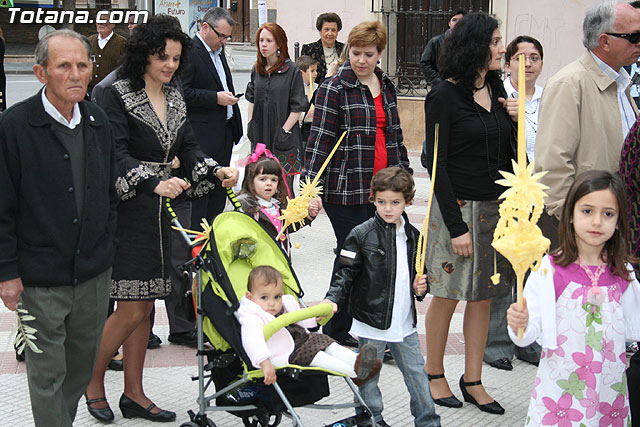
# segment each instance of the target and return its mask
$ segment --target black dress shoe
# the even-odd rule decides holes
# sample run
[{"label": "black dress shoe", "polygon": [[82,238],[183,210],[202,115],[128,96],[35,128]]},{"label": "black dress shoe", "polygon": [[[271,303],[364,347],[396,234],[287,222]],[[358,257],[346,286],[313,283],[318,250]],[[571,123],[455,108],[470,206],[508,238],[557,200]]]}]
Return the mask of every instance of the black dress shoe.
[{"label": "black dress shoe", "polygon": [[103,408],[94,408],[89,405],[100,402],[106,402],[106,398],[104,397],[93,399],[88,399],[86,393],[85,394],[86,403],[88,411],[93,417],[102,422],[110,422],[114,420],[114,414],[111,409],[108,405]]},{"label": "black dress shoe", "polygon": [[123,371],[123,359],[118,359],[120,360],[115,359],[111,359],[111,360],[108,365],[108,369],[116,371]]},{"label": "black dress shoe", "polygon": [[498,369],[510,371],[514,369],[509,359],[505,358],[501,358],[493,361],[489,363],[490,366]]},{"label": "black dress shoe", "polygon": [[197,331],[187,331],[189,332],[175,333],[170,333],[167,340],[171,343],[179,345],[184,345],[190,347],[197,348]]},{"label": "black dress shoe", "polygon": [[157,406],[153,403],[145,409],[141,406],[123,394],[120,399],[119,406],[124,418],[133,418],[138,417],[157,422],[170,422],[176,420],[176,413],[171,411],[162,410],[158,413],[152,413],[151,410]]},{"label": "black dress shoe", "polygon": [[[452,408],[461,408],[463,405],[461,401],[457,399],[454,395],[442,398],[433,399],[434,403],[440,406]],[[427,374],[429,380],[445,378],[445,374],[441,374],[433,375]]]},{"label": "black dress shoe", "polygon": [[477,406],[481,411],[493,414],[503,415],[505,412],[504,408],[497,402],[495,400],[489,403],[485,404],[478,404],[476,400],[469,393],[466,389],[466,387],[471,386],[481,385],[481,381],[467,382],[464,381],[464,373],[460,379],[459,384],[463,397],[466,402],[471,403]]},{"label": "black dress shoe", "polygon": [[154,349],[159,348],[162,343],[162,340],[158,336],[153,333],[150,333],[150,334],[147,346],[148,349]]},{"label": "black dress shoe", "polygon": [[527,358],[518,357],[518,359],[525,362],[533,365],[537,367],[538,365],[539,367],[539,360],[536,361],[527,359]]}]

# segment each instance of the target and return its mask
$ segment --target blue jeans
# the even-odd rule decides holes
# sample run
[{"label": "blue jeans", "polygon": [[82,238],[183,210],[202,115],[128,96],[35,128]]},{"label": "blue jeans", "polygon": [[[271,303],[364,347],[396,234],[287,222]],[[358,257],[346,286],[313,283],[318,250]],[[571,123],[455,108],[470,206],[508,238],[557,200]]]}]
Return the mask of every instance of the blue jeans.
[{"label": "blue jeans", "polygon": [[[404,342],[387,342],[363,338],[359,338],[359,346],[361,347],[365,344],[371,344],[376,348],[378,357],[382,359],[384,355],[385,347],[389,348],[394,359],[403,376],[410,398],[410,410],[415,419],[414,423],[416,427],[423,427],[440,426],[440,417],[436,414],[433,400],[430,393],[427,374],[424,369],[425,362],[420,349],[419,339],[417,332],[405,337]],[[382,421],[383,401],[381,392],[378,386],[379,374],[359,388],[362,397],[374,416],[375,422]]]}]

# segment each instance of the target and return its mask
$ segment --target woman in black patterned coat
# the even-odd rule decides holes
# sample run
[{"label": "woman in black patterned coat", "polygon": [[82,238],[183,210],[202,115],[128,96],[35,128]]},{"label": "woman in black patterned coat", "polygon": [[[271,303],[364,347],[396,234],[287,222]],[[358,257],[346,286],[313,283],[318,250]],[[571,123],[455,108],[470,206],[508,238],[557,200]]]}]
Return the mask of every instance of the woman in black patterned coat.
[{"label": "woman in black patterned coat", "polygon": [[144,393],[142,386],[142,373],[150,325],[149,316],[156,298],[162,298],[170,293],[170,222],[161,209],[164,198],[174,199],[184,193],[192,197],[202,196],[217,185],[230,186],[237,182],[237,170],[229,168],[223,168],[200,150],[186,116],[186,105],[178,88],[170,84],[173,75],[181,69],[190,41],[171,17],[159,15],[142,24],[128,40],[119,77],[105,92],[102,105],[110,120],[114,137],[118,176],[115,187],[122,200],[118,208],[118,222],[116,234],[118,242],[112,276],[111,298],[118,301],[116,311],[106,321],[94,374],[86,393],[88,411],[100,421],[113,420],[113,414],[104,398],[104,372],[115,351],[123,344],[124,368],[124,392],[120,400],[120,408],[126,418],[138,416],[156,421],[172,421],[176,413],[156,408]]},{"label": "woman in black patterned coat", "polygon": [[339,60],[345,45],[337,40],[338,33],[342,28],[342,22],[340,17],[335,13],[324,13],[319,15],[316,21],[316,26],[321,38],[314,42],[302,45],[301,55],[306,55],[311,57],[317,61],[317,75],[315,82],[319,84],[325,79],[328,67],[334,62]]}]

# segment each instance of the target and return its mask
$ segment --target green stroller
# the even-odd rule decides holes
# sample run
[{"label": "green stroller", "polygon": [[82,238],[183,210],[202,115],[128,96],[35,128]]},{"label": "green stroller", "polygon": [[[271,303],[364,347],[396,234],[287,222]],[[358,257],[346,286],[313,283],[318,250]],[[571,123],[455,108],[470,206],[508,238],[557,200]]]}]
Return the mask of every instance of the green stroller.
[{"label": "green stroller", "polygon": [[[305,407],[332,410],[359,406],[361,412],[357,415],[327,424],[333,426],[375,425],[371,413],[351,379],[341,374],[318,368],[289,365],[277,369],[278,382],[269,386],[264,385],[262,370],[253,367],[242,345],[240,327],[236,312],[239,306],[239,299],[245,294],[249,272],[256,266],[269,265],[281,271],[285,293],[293,295],[302,303],[303,291],[287,257],[279,246],[261,225],[251,217],[243,213],[234,193],[229,189],[229,196],[237,210],[222,213],[214,219],[207,241],[202,248],[193,248],[194,257],[187,265],[194,277],[193,294],[197,322],[198,360],[198,376],[191,379],[198,382],[198,412],[189,411],[190,420],[181,427],[215,426],[214,421],[206,416],[207,412],[225,411],[241,418],[245,426],[258,427],[274,427],[280,424],[283,415],[291,418],[293,427],[304,426],[294,407]],[[265,340],[278,329],[305,318],[327,315],[332,311],[327,303],[281,315],[265,327]],[[321,399],[329,395],[328,375],[343,376],[354,397],[353,401],[336,404],[315,404]],[[206,349],[203,344],[206,336],[214,349]],[[176,215],[171,215],[173,224],[180,228]],[[212,394],[209,390],[212,385],[216,389]],[[183,232],[184,239],[191,239]]]}]

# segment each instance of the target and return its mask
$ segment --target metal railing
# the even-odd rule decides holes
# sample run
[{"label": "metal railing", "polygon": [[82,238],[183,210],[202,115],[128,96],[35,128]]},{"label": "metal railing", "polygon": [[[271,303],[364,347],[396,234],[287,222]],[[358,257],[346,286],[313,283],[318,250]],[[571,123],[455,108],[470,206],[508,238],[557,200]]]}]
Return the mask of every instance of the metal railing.
[{"label": "metal railing", "polygon": [[427,91],[425,79],[420,70],[420,58],[428,41],[433,37],[444,32],[448,27],[448,21],[453,12],[459,9],[464,9],[472,12],[476,11],[493,12],[493,0],[371,0],[371,11],[382,15],[383,22],[388,30],[389,39],[386,56],[387,71],[398,87],[398,94],[405,96],[425,96]]}]

